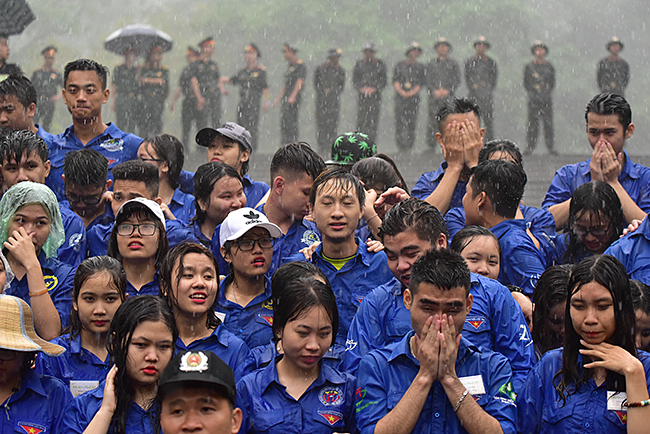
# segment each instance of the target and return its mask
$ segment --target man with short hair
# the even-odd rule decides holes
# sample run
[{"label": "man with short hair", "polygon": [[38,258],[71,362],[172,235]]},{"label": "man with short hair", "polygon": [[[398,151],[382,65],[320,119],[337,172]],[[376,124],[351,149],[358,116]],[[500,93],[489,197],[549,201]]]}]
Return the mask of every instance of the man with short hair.
[{"label": "man with short hair", "polygon": [[610,54],[609,56],[600,60],[597,70],[597,85],[602,93],[607,93],[609,92],[624,96],[625,89],[629,83],[630,73],[629,63],[619,56],[624,47],[623,43],[618,37],[614,36],[606,45],[606,49]]},{"label": "man with short hair", "polygon": [[21,70],[16,64],[6,63],[10,55],[10,49],[8,43],[8,35],[0,33],[0,81],[5,79],[11,75],[23,75]]},{"label": "man with short hair", "polygon": [[118,164],[125,161],[136,159],[138,149],[142,139],[134,135],[122,131],[112,123],[106,124],[102,121],[102,107],[108,100],[111,92],[106,88],[108,71],[106,67],[92,60],[84,59],[79,59],[66,64],[64,72],[64,83],[63,98],[72,116],[73,124],[62,133],[56,136],[49,146],[52,169],[47,179],[47,184],[56,193],[59,200],[64,200],[63,166],[65,155],[70,151],[84,148],[93,149],[105,156],[109,162],[109,179],[111,170]]},{"label": "man with short hair", "polygon": [[632,136],[636,128],[632,121],[632,113],[630,105],[622,96],[611,93],[604,93],[595,96],[587,105],[585,115],[587,138],[593,151],[590,159],[579,163],[566,165],[557,171],[550,185],[542,206],[553,214],[558,228],[563,227],[568,222],[570,199],[577,187],[585,183],[597,180],[605,182],[614,188],[620,200],[626,221],[630,222],[634,219],[642,220],[650,210],[650,168],[632,162],[624,148],[626,140]]},{"label": "man with short hair", "polygon": [[376,140],[380,114],[382,90],[386,87],[388,81],[386,65],[383,61],[375,57],[377,49],[374,43],[368,42],[362,46],[363,58],[357,61],[354,68],[352,83],[358,95],[358,105],[356,130],[368,135],[372,141]]},{"label": "man with short hair", "polygon": [[21,75],[12,75],[0,82],[0,127],[5,127],[13,131],[26,130],[33,132],[43,139],[48,146],[55,137],[39,125],[34,123],[34,119],[37,109],[37,93],[34,86],[29,79]]},{"label": "man with short hair", "polygon": [[442,37],[436,41],[434,48],[439,56],[430,60],[427,66],[426,73],[426,81],[429,96],[428,101],[428,114],[427,143],[432,149],[436,148],[437,141],[435,136],[438,131],[438,123],[436,117],[441,106],[446,102],[450,101],[454,96],[455,92],[460,85],[461,79],[460,67],[456,61],[448,56],[453,48],[446,38]]},{"label": "man with short hair", "polygon": [[404,304],[409,311],[412,330],[400,340],[382,349],[372,351],[363,358],[357,373],[359,388],[356,395],[357,424],[361,434],[390,434],[435,432],[481,434],[488,433],[514,433],[516,413],[515,396],[512,385],[512,372],[507,359],[502,355],[473,345],[464,337],[460,336],[461,326],[472,309],[473,297],[470,292],[471,276],[464,259],[458,253],[445,249],[428,251],[413,264],[410,285],[404,292]]},{"label": "man with short hair", "polygon": [[38,94],[38,110],[35,116],[36,120],[43,125],[46,131],[50,129],[55,109],[55,102],[62,98],[60,90],[62,86],[62,77],[59,71],[55,70],[54,63],[56,61],[57,47],[49,45],[41,53],[44,58],[44,63],[42,67],[33,72],[31,80]]},{"label": "man with short hair", "polygon": [[441,148],[445,159],[436,171],[424,173],[418,180],[411,193],[415,197],[426,201],[434,206],[444,215],[449,209],[462,206],[462,198],[465,193],[465,187],[469,178],[469,170],[478,164],[478,156],[483,145],[483,140],[485,131],[480,125],[481,111],[475,101],[462,97],[453,99],[443,104],[437,114],[439,132],[435,134],[436,139]]},{"label": "man with short hair", "polygon": [[296,46],[289,43],[284,43],[282,51],[288,68],[285,74],[284,84],[279,94],[274,102],[274,107],[281,103],[281,145],[297,142],[299,139],[299,108],[302,97],[302,91],[307,75],[307,69],[302,60],[298,58]]}]

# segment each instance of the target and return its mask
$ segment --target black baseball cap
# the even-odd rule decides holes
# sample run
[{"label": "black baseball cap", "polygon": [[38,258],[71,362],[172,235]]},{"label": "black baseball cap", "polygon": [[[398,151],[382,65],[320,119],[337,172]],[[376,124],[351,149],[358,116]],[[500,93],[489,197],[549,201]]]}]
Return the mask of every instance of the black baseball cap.
[{"label": "black baseball cap", "polygon": [[159,386],[159,393],[165,394],[172,388],[179,385],[184,385],[190,387],[193,385],[219,389],[223,392],[225,397],[234,405],[236,400],[236,392],[235,379],[233,371],[223,360],[210,351],[188,351],[177,354],[167,366],[164,371],[160,379]]},{"label": "black baseball cap", "polygon": [[233,122],[228,122],[216,129],[208,127],[199,131],[196,136],[196,143],[201,146],[208,147],[216,135],[220,134],[238,142],[246,149],[252,152],[252,144],[251,146],[252,139],[251,134],[245,128],[238,124]]}]

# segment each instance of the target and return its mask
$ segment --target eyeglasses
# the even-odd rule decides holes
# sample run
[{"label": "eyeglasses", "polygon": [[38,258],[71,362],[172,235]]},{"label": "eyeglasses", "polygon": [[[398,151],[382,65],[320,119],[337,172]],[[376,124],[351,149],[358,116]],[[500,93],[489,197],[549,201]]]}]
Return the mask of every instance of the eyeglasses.
[{"label": "eyeglasses", "polygon": [[76,204],[82,202],[87,205],[97,205],[101,200],[103,195],[103,191],[99,195],[87,196],[80,196],[69,194],[64,195],[70,204]]},{"label": "eyeglasses", "polygon": [[13,350],[1,349],[0,350],[0,361],[10,361],[15,359],[17,352]]},{"label": "eyeglasses", "polygon": [[256,239],[242,239],[238,241],[235,241],[231,244],[238,246],[239,250],[244,251],[252,251],[257,243],[262,249],[268,249],[273,247],[275,239],[270,237],[266,237],[255,240]]},{"label": "eyeglasses", "polygon": [[605,227],[598,227],[588,228],[581,226],[575,225],[573,228],[573,233],[578,236],[583,237],[587,235],[588,233],[595,237],[602,237],[606,235],[610,227],[610,224]]},{"label": "eyeglasses", "polygon": [[162,162],[166,161],[164,159],[148,158],[139,157],[139,160],[145,162]]},{"label": "eyeglasses", "polygon": [[130,236],[134,233],[136,228],[137,228],[140,236],[153,236],[156,232],[157,226],[152,223],[136,224],[124,223],[117,226],[117,231],[118,235],[123,236]]}]

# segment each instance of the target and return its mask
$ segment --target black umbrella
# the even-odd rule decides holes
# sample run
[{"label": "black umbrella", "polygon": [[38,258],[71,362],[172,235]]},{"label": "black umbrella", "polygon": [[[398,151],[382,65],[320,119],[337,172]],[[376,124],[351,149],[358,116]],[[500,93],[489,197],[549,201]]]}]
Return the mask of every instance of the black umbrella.
[{"label": "black umbrella", "polygon": [[129,48],[134,48],[139,56],[146,54],[152,48],[159,45],[165,51],[170,51],[173,44],[172,38],[168,34],[149,25],[137,24],[133,24],[125,27],[114,32],[107,37],[104,42],[105,49],[121,55]]},{"label": "black umbrella", "polygon": [[0,0],[0,34],[8,36],[21,34],[30,23],[36,19],[29,6],[25,0]]}]

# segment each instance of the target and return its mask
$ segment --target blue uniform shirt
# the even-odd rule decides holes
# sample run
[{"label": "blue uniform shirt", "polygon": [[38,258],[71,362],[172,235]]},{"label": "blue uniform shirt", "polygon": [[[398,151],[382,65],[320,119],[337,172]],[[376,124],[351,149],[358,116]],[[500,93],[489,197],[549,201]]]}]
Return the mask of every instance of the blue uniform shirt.
[{"label": "blue uniform shirt", "polygon": [[[592,378],[582,385],[580,391],[569,396],[564,404],[552,383],[555,375],[562,367],[563,348],[548,351],[531,372],[524,385],[517,395],[517,404],[518,410],[517,427],[520,433],[559,434],[574,434],[627,433],[627,415],[625,410],[620,408],[608,410],[607,399],[608,401],[606,381],[598,387]],[[648,389],[650,390],[650,355],[643,351],[638,351],[639,359],[643,364]],[[582,364],[582,356],[578,355],[579,371]]]},{"label": "blue uniform shirt", "polygon": [[[444,160],[436,171],[428,172],[421,175],[416,184],[411,191],[411,195],[419,199],[424,200],[437,188],[444,175],[445,171],[448,166],[447,162]],[[456,185],[448,208],[462,207],[462,199],[465,194],[466,190],[467,181],[459,180]]]},{"label": "blue uniform shirt", "polygon": [[[381,349],[375,350],[365,356],[359,366],[357,377],[358,388],[356,393],[357,425],[361,434],[370,434],[374,432],[376,424],[397,405],[415,378],[419,370],[419,361],[410,353],[409,342],[414,333],[410,332],[401,340]],[[481,350],[471,344],[465,338],[461,338],[455,368],[458,377],[462,381],[464,377],[480,376],[486,393],[471,396],[487,413],[499,422],[504,434],[515,433],[516,407],[513,401],[510,366],[507,359],[502,355],[488,350]],[[454,404],[450,403],[440,382],[436,381],[432,386],[414,429],[412,433],[466,433],[454,411]]]},{"label": "blue uniform shirt", "polygon": [[179,187],[182,192],[188,194],[192,195],[194,190],[194,182],[193,184],[194,173],[182,169],[179,178]]},{"label": "blue uniform shirt", "polygon": [[[393,276],[388,267],[385,252],[372,253],[367,251],[367,245],[356,237],[358,248],[356,256],[350,260],[339,270],[322,257],[322,244],[318,246],[312,256],[311,262],[322,270],[328,278],[335,296],[339,313],[339,327],[335,344],[345,347],[350,324],[362,300],[374,289],[392,280]],[[299,253],[289,258],[284,262],[305,261],[304,255]]]},{"label": "blue uniform shirt", "polygon": [[86,230],[82,218],[68,208],[59,206],[62,218],[65,234],[65,238],[64,242],[57,250],[57,258],[61,261],[75,267],[81,263],[85,258],[87,249]]},{"label": "blue uniform shirt", "polygon": [[499,240],[502,252],[501,267],[498,279],[504,285],[511,284],[522,288],[527,296],[531,297],[537,281],[546,268],[546,257],[544,252],[536,247],[532,240],[526,232],[526,222],[522,220],[505,220],[490,229]]},{"label": "blue uniform shirt", "polygon": [[247,345],[251,349],[268,343],[273,336],[272,330],[273,318],[273,307],[271,286],[271,282],[269,278],[265,276],[265,292],[256,297],[244,307],[225,298],[226,288],[232,281],[234,276],[231,274],[220,283],[219,292],[219,297],[216,310],[218,316],[222,318],[223,324],[229,331],[243,340]]},{"label": "blue uniform shirt", "polygon": [[[591,181],[591,175],[589,166],[591,159],[581,162],[564,166],[557,171],[550,185],[542,205],[545,208],[564,202],[572,197],[574,191],[581,185]],[[632,162],[626,151],[625,153],[625,164],[618,178],[621,185],[636,204],[646,213],[650,213],[650,168]]]},{"label": "blue uniform shirt", "polygon": [[[190,234],[195,237],[198,241],[200,243],[204,246],[209,249],[211,248],[211,239],[207,237],[202,233],[200,225],[195,219],[193,221],[186,225],[186,227]],[[226,274],[225,271],[220,269],[219,272],[221,274]]]},{"label": "blue uniform shirt", "polygon": [[195,204],[195,198],[190,194],[183,193],[179,188],[175,189],[174,194],[168,208],[176,218],[185,224],[189,223],[192,217],[194,217],[196,211]]},{"label": "blue uniform shirt", "polygon": [[54,137],[48,147],[51,164],[51,170],[49,175],[46,179],[46,183],[55,193],[59,201],[64,200],[64,184],[62,179],[64,158],[67,153],[74,150],[91,149],[98,151],[109,160],[109,179],[113,179],[111,173],[114,166],[123,162],[137,158],[137,151],[143,139],[133,134],[123,132],[113,124],[109,122],[105,131],[91,140],[84,146],[74,133],[74,126],[70,126],[62,133]]},{"label": "blue uniform shirt", "polygon": [[110,368],[110,358],[108,355],[105,361],[101,360],[91,352],[81,347],[80,335],[70,339],[70,333],[56,338],[50,342],[61,346],[66,349],[65,353],[57,357],[48,356],[44,354],[39,354],[36,360],[36,372],[54,377],[63,381],[66,385],[70,386],[72,381],[97,381],[95,387],[104,380]]},{"label": "blue uniform shirt", "polygon": [[135,288],[131,282],[127,280],[126,290],[126,294],[127,298],[142,295],[148,295],[159,296],[159,278],[157,270],[152,281],[145,284],[138,290]]},{"label": "blue uniform shirt", "polygon": [[52,377],[40,375],[30,369],[23,369],[20,389],[1,404],[0,409],[0,432],[8,434],[13,433],[29,434],[31,428],[36,433],[48,434],[56,431],[56,427],[64,409],[73,398],[66,386],[59,380]]},{"label": "blue uniform shirt", "polygon": [[246,202],[248,207],[255,208],[268,191],[269,191],[270,187],[266,183],[259,181],[253,181],[249,174],[242,177],[243,191],[246,197]]},{"label": "blue uniform shirt", "polygon": [[[69,314],[72,307],[71,292],[72,291],[75,269],[69,265],[62,262],[55,258],[46,259],[45,254],[42,250],[38,257],[45,283],[52,301],[60,316],[62,329],[68,325]],[[18,297],[30,304],[29,289],[26,274],[21,280],[14,278],[9,287],[4,293]]]},{"label": "blue uniform shirt", "polygon": [[[463,326],[463,336],[475,346],[500,353],[509,360],[513,373],[513,383],[516,389],[521,386],[536,361],[530,333],[520,308],[506,288],[494,280],[472,273],[470,292],[473,297],[473,304]],[[403,298],[404,287],[396,279],[378,288],[366,296],[353,320],[348,334],[347,349],[345,356],[345,370],[354,373],[362,357],[372,350],[379,349],[396,342],[412,330],[409,312],[404,305]]]},{"label": "blue uniform shirt", "polygon": [[642,222],[637,230],[627,234],[612,244],[604,253],[615,257],[622,263],[631,279],[638,280],[650,286],[650,220],[646,217]]},{"label": "blue uniform shirt", "polygon": [[[100,408],[103,400],[103,393],[106,381],[102,381],[97,388],[87,392],[73,399],[64,411],[58,425],[58,430],[54,431],[55,433],[68,434],[82,434]],[[153,406],[149,411],[143,410],[136,402],[131,401],[126,416],[126,422],[125,424],[127,433],[149,434],[154,434],[153,416],[152,418]],[[107,433],[112,433],[112,424]]]},{"label": "blue uniform shirt", "polygon": [[39,124],[35,124],[35,127],[37,127],[37,130],[36,135],[44,140],[49,149],[50,146],[55,137],[56,136],[52,134],[43,129]]},{"label": "blue uniform shirt", "polygon": [[182,351],[212,351],[224,361],[234,372],[249,354],[249,349],[245,342],[240,338],[229,332],[223,324],[219,324],[212,334],[204,338],[196,340],[186,346],[179,336],[176,342],[175,354]]},{"label": "blue uniform shirt", "polygon": [[355,378],[349,374],[341,373],[322,363],[319,376],[307,389],[298,401],[288,394],[284,385],[280,384],[275,363],[270,363],[267,367],[245,376],[237,384],[237,405],[243,412],[243,422],[239,434],[254,433],[281,434],[329,434],[335,432],[355,432],[355,409],[354,404]]}]

